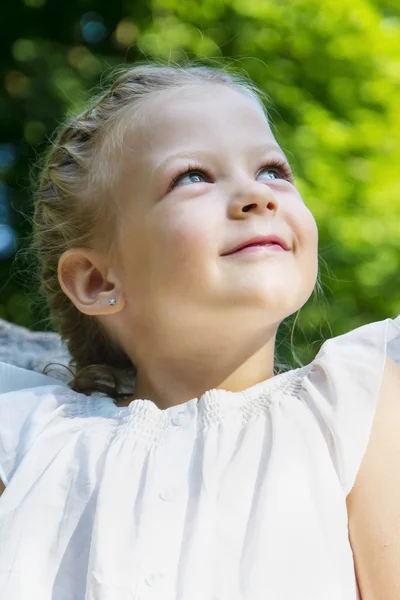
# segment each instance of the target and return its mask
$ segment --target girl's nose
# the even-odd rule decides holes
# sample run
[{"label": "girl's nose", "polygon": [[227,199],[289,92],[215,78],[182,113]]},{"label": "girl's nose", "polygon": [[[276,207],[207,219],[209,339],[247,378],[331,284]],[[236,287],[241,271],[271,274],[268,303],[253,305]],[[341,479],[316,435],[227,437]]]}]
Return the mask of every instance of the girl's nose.
[{"label": "girl's nose", "polygon": [[268,211],[276,212],[278,208],[278,202],[275,195],[269,186],[264,183],[259,183],[255,182],[247,187],[243,186],[240,190],[236,192],[230,204],[230,209],[236,215],[251,211],[261,213]]}]

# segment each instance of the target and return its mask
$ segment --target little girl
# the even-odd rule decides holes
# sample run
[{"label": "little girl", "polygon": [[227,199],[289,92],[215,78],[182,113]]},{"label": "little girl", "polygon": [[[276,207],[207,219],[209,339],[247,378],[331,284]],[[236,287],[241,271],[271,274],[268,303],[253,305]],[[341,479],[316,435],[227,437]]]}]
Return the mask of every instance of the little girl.
[{"label": "little girl", "polygon": [[[255,87],[238,77],[211,68],[140,65],[121,73],[113,85],[60,131],[47,156],[36,195],[34,233],[41,264],[41,280],[55,325],[72,356],[70,382],[1,363],[0,368],[0,475],[6,489],[0,500],[0,599],[9,600],[347,600],[397,597],[400,514],[388,483],[400,494],[398,461],[387,449],[395,450],[395,426],[400,426],[399,407],[400,317],[370,324],[328,341],[309,365],[274,375],[275,336],[280,323],[307,303],[317,282],[318,246],[316,222],[296,188],[287,159],[275,140]],[[385,503],[378,505],[379,495],[369,494],[379,483]]]}]

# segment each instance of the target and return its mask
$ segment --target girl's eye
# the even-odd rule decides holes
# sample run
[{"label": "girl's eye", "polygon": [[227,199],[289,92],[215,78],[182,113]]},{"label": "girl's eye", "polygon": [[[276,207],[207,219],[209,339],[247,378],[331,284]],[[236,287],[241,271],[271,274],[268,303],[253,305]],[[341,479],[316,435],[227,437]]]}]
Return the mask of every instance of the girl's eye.
[{"label": "girl's eye", "polygon": [[190,165],[175,176],[169,188],[170,191],[175,187],[179,185],[187,185],[193,183],[210,182],[211,176],[207,169],[199,165]]},{"label": "girl's eye", "polygon": [[175,184],[180,183],[180,184],[191,183],[198,183],[204,181],[205,177],[201,172],[197,171],[191,171],[179,177],[179,180],[175,182]]},{"label": "girl's eye", "polygon": [[270,175],[266,179],[283,179],[293,184],[293,177],[292,173],[288,164],[282,161],[277,161],[272,164],[266,165],[260,169],[259,174],[265,172]]}]

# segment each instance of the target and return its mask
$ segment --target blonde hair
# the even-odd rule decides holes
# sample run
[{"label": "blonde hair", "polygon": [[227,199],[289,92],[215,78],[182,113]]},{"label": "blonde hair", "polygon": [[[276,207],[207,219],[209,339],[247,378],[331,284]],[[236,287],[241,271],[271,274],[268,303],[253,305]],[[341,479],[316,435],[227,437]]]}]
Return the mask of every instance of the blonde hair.
[{"label": "blonde hair", "polygon": [[70,354],[69,370],[72,376],[68,384],[71,389],[88,395],[99,391],[116,400],[120,400],[134,392],[137,371],[124,350],[109,336],[96,318],[81,313],[61,289],[57,275],[59,258],[66,250],[76,247],[92,248],[94,243],[101,240],[108,253],[113,251],[113,240],[118,212],[116,202],[111,202],[113,182],[119,177],[115,153],[123,151],[123,139],[129,125],[134,127],[132,116],[149,95],[169,89],[208,84],[219,84],[231,87],[255,100],[265,113],[262,101],[266,96],[241,74],[230,74],[227,70],[190,63],[184,66],[153,64],[142,64],[131,67],[119,67],[112,72],[111,77],[114,81],[107,89],[90,101],[85,110],[62,125],[56,132],[50,148],[43,160],[34,191],[33,239],[32,248],[38,260],[36,289],[47,303],[53,328],[58,331]]}]

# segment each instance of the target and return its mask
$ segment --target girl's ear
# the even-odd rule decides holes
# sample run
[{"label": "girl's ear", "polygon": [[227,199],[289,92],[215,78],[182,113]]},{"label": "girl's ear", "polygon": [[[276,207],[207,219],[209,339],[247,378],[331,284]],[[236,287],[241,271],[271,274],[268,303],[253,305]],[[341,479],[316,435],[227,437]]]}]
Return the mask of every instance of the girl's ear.
[{"label": "girl's ear", "polygon": [[[125,302],[119,282],[113,271],[106,267],[103,257],[97,252],[83,248],[72,248],[63,253],[58,262],[58,278],[61,288],[80,312],[89,315],[107,315],[118,312],[124,307]],[[108,304],[111,297],[116,299],[115,304]]]}]

